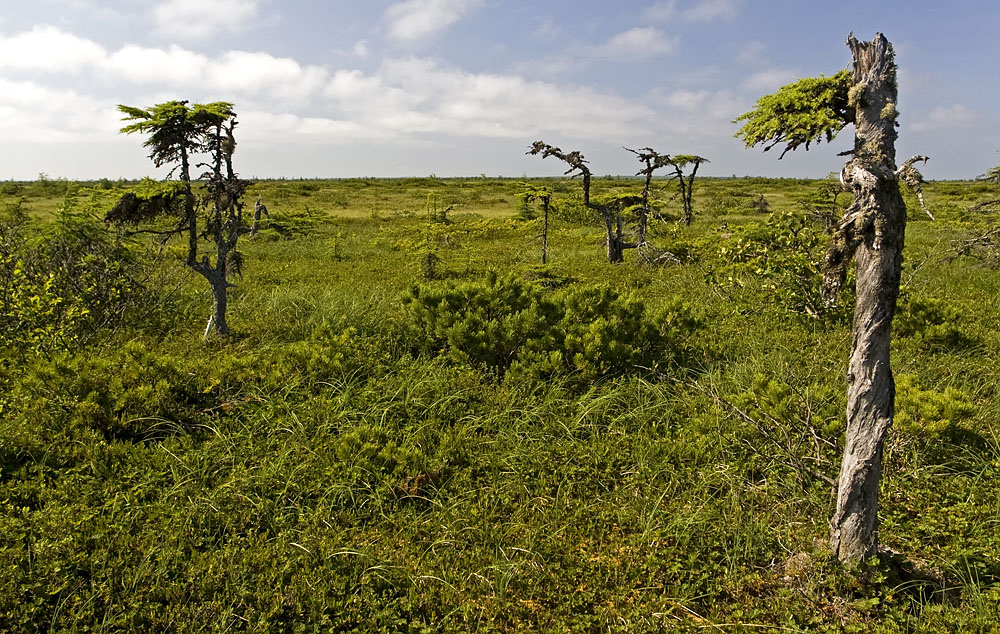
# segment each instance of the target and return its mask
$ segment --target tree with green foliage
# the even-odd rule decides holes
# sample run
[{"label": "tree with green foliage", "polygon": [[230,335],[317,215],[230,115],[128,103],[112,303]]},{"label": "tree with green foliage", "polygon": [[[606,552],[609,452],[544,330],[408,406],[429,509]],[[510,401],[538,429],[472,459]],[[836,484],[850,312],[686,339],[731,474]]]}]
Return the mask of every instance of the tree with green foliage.
[{"label": "tree with green foliage", "polygon": [[519,196],[522,202],[526,217],[531,220],[530,212],[532,203],[537,201],[541,206],[543,217],[542,232],[540,236],[542,243],[542,254],[541,259],[543,265],[547,264],[548,242],[548,236],[550,221],[551,202],[552,194],[550,190],[543,186],[537,186],[527,183],[523,183],[524,190]]},{"label": "tree with green foliage", "polygon": [[669,165],[670,157],[666,155],[662,155],[651,148],[647,147],[640,150],[634,150],[627,147],[623,149],[636,155],[640,162],[646,166],[635,175],[644,177],[644,185],[642,193],[642,201],[638,216],[637,231],[637,243],[640,247],[646,245],[646,238],[649,216],[651,212],[650,197],[652,179],[655,171]]},{"label": "tree with green foliage", "polygon": [[[710,162],[706,158],[695,155],[675,155],[667,158],[667,163],[675,170],[672,179],[676,179],[678,187],[678,193],[681,197],[682,203],[682,220],[686,226],[690,226],[693,219],[693,186],[698,169],[701,164]],[[684,169],[691,165],[691,171],[685,178]]]},{"label": "tree with green foliage", "polygon": [[822,140],[831,141],[847,124],[855,125],[855,143],[840,177],[856,198],[837,226],[825,256],[823,293],[826,301],[833,302],[845,280],[850,260],[857,261],[856,295],[848,376],[847,429],[838,487],[836,509],[830,522],[832,550],[841,562],[858,562],[878,553],[878,495],[884,437],[893,421],[895,389],[890,363],[891,324],[898,299],[907,210],[899,189],[899,179],[919,190],[920,178],[913,165],[926,157],[913,157],[897,169],[894,158],[898,124],[896,68],[893,47],[881,33],[870,42],[859,42],[852,34],[847,41],[853,55],[853,68],[830,77],[803,79],[759,100],[755,109],[738,117],[734,122],[746,122],[737,134],[748,146],[765,145],[765,150],[784,143],[783,153]]},{"label": "tree with green foliage", "polygon": [[[188,101],[170,101],[144,109],[122,105],[117,106],[125,116],[122,120],[133,122],[120,129],[125,134],[138,133],[148,135],[143,145],[150,148],[150,157],[156,166],[172,165],[168,178],[176,174],[179,181],[150,186],[125,194],[107,216],[108,221],[134,225],[150,221],[161,215],[168,215],[178,219],[174,227],[158,232],[166,240],[177,234],[187,234],[186,265],[209,281],[213,297],[213,309],[206,335],[213,324],[216,333],[222,336],[230,335],[226,314],[230,272],[241,274],[242,256],[236,247],[240,235],[245,232],[242,220],[243,196],[250,183],[239,178],[233,167],[232,157],[236,147],[234,131],[238,124],[232,104],[227,102],[188,105]],[[192,166],[207,169],[200,177],[205,182],[204,195],[199,198],[193,189]],[[202,238],[208,238],[215,244],[215,261],[198,251]],[[192,163],[199,154],[208,154],[208,162]]]},{"label": "tree with green foliage", "polygon": [[642,204],[642,199],[637,196],[613,196],[595,200],[591,198],[591,189],[592,173],[583,155],[578,151],[567,153],[542,141],[535,141],[527,153],[531,155],[541,154],[543,159],[553,156],[565,162],[570,168],[564,173],[573,177],[582,176],[584,206],[598,212],[604,224],[606,232],[606,252],[609,263],[621,263],[624,259],[624,249],[636,248],[637,244],[625,241],[623,233],[624,228],[623,213],[625,209]]}]

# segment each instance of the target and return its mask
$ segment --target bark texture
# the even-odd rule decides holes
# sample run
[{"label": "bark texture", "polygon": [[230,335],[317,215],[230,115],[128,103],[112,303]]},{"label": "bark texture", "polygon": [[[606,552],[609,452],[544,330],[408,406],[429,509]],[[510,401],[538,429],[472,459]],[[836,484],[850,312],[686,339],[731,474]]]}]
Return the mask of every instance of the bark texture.
[{"label": "bark texture", "polygon": [[824,291],[829,301],[842,284],[849,260],[854,257],[857,264],[857,297],[853,320],[851,356],[849,362],[846,440],[838,485],[838,500],[831,522],[831,548],[841,562],[857,562],[878,553],[878,496],[884,438],[893,421],[895,389],[890,364],[891,324],[898,296],[907,211],[899,190],[895,159],[897,85],[893,46],[879,33],[872,42],[860,42],[852,36],[847,40],[854,58],[850,103],[855,109],[855,146],[852,159],[846,163],[842,176],[855,195],[855,201],[840,224],[826,256]]}]

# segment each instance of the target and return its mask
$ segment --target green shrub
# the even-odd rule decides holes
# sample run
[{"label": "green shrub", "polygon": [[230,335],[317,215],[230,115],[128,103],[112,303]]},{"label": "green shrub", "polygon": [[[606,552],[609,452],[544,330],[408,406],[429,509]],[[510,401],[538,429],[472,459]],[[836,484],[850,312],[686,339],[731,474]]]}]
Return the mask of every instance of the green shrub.
[{"label": "green shrub", "polygon": [[710,270],[710,279],[717,285],[728,290],[754,286],[761,301],[776,302],[790,312],[816,319],[820,318],[843,321],[854,304],[850,295],[854,284],[847,284],[835,305],[827,307],[821,295],[823,249],[826,243],[826,234],[804,215],[785,212],[771,214],[765,224],[752,224],[734,229],[729,237],[718,246],[717,262]]},{"label": "green shrub", "polygon": [[959,309],[943,300],[919,297],[905,288],[901,293],[893,323],[894,334],[904,337],[911,337],[931,346],[954,347],[967,343],[968,339],[961,331],[962,315]]},{"label": "green shrub", "polygon": [[492,273],[486,281],[440,286],[414,286],[403,299],[411,334],[424,350],[442,353],[457,363],[468,363],[502,375],[510,371],[519,376],[534,378],[570,373],[584,382],[640,370],[650,370],[677,362],[687,349],[689,336],[700,325],[683,302],[673,300],[658,314],[650,315],[642,301],[633,296],[622,296],[608,287],[592,286],[551,291],[511,276],[502,277]]},{"label": "green shrub", "polygon": [[903,374],[896,378],[896,392],[894,424],[899,431],[920,438],[932,440],[952,432],[958,424],[970,419],[976,414],[976,407],[965,393],[951,386],[946,387],[943,391],[921,389],[913,375]]},{"label": "green shrub", "polygon": [[21,354],[46,354],[85,343],[98,331],[121,324],[129,312],[152,303],[152,296],[139,280],[142,268],[137,255],[90,214],[74,210],[69,202],[54,222],[38,223],[30,220],[19,204],[9,205],[0,218],[0,346]]}]

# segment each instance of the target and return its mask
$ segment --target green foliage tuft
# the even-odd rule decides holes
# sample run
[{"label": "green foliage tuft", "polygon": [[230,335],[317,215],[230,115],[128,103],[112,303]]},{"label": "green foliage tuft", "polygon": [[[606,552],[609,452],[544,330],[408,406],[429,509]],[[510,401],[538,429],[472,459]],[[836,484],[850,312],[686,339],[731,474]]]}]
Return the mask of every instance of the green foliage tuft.
[{"label": "green foliage tuft", "polygon": [[808,150],[810,143],[824,141],[830,142],[845,125],[853,122],[853,112],[848,102],[848,94],[851,84],[851,74],[845,70],[830,77],[806,78],[782,87],[776,93],[759,98],[754,110],[745,113],[736,118],[732,123],[746,122],[736,135],[749,147],[765,144],[764,152],[781,143],[787,144],[781,155],[802,145]]},{"label": "green foliage tuft", "polygon": [[965,393],[949,385],[942,391],[921,389],[918,385],[916,376],[904,374],[896,378],[896,412],[893,423],[900,431],[918,438],[929,440],[939,439],[942,435],[951,432],[960,424],[972,418],[976,412],[976,407]]}]

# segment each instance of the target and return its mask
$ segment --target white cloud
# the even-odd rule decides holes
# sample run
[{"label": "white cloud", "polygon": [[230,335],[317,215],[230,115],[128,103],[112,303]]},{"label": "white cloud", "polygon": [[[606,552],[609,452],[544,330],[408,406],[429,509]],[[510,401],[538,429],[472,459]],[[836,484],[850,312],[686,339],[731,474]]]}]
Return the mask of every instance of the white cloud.
[{"label": "white cloud", "polygon": [[241,140],[249,144],[259,143],[265,141],[288,141],[291,136],[296,140],[311,144],[325,144],[334,139],[342,141],[370,139],[374,137],[371,132],[355,122],[321,117],[306,117],[291,113],[274,113],[258,110],[251,110],[241,114]]},{"label": "white cloud", "polygon": [[358,58],[364,59],[368,57],[370,53],[370,46],[367,40],[362,39],[356,43],[351,52]]},{"label": "white cloud", "polygon": [[676,0],[665,0],[649,6],[643,12],[643,16],[644,20],[661,22],[670,20],[674,16],[676,7]]},{"label": "white cloud", "polygon": [[101,68],[114,76],[136,84],[167,84],[172,87],[200,81],[205,69],[209,64],[209,58],[204,55],[189,51],[173,44],[167,49],[143,47],[129,44],[111,54],[100,63]]},{"label": "white cloud", "polygon": [[404,0],[390,5],[384,13],[390,37],[400,42],[413,43],[424,40],[449,27],[463,17],[466,13],[480,5],[483,0]]},{"label": "white cloud", "polygon": [[734,18],[738,11],[739,5],[739,0],[698,0],[695,5],[685,10],[682,15],[686,19],[692,21],[712,21],[720,19],[724,19],[728,20]]},{"label": "white cloud", "polygon": [[696,112],[701,110],[711,94],[707,91],[678,90],[671,93],[663,95],[654,95],[658,102],[663,104],[667,107],[676,110],[688,112]]},{"label": "white cloud", "polygon": [[796,79],[795,73],[791,70],[778,68],[770,68],[748,76],[741,84],[741,88],[746,91],[756,93],[761,93],[770,92],[784,85],[794,82]]},{"label": "white cloud", "polygon": [[340,71],[334,75],[325,94],[342,113],[371,131],[396,136],[440,134],[462,137],[475,136],[489,138],[526,139],[547,132],[589,138],[613,138],[641,128],[643,120],[652,116],[652,112],[644,106],[587,88],[529,81],[517,75],[478,74],[441,66],[430,60],[415,58],[387,59],[374,75],[366,75],[359,71]]},{"label": "white cloud", "polygon": [[62,31],[52,26],[37,26],[30,31],[9,37],[0,37],[0,70],[59,72],[76,72],[103,59],[106,54],[104,48],[94,42]]},{"label": "white cloud", "polygon": [[86,142],[115,135],[119,127],[119,116],[113,105],[105,101],[68,90],[50,88],[31,81],[11,81],[0,77],[0,137],[8,141],[26,141],[34,143],[71,142]]},{"label": "white cloud", "polygon": [[325,69],[315,66],[304,66],[289,58],[279,58],[263,52],[230,51],[210,63],[205,69],[204,80],[206,84],[221,92],[236,95],[252,95],[270,102],[294,102],[300,104],[320,92],[329,80],[329,75]]},{"label": "white cloud", "polygon": [[237,32],[246,28],[249,22],[258,17],[261,0],[167,0],[157,6],[153,11],[157,32],[162,36],[174,39],[206,39],[220,32]]},{"label": "white cloud", "polygon": [[614,36],[604,44],[596,48],[594,52],[595,56],[605,58],[620,60],[632,60],[645,59],[671,53],[676,50],[679,38],[669,37],[659,30],[651,27],[643,28],[634,28]]},{"label": "white cloud", "polygon": [[936,107],[912,125],[909,129],[922,132],[954,129],[964,127],[974,122],[977,117],[976,112],[962,104],[954,104],[949,106]]}]

